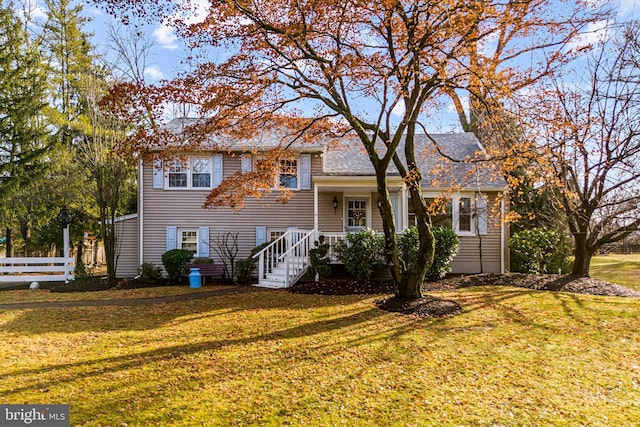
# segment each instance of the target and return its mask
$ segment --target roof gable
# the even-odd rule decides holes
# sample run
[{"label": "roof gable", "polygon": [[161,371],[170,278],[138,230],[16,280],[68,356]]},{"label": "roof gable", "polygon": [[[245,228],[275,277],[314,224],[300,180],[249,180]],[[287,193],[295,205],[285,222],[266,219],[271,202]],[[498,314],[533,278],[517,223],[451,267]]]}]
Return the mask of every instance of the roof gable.
[{"label": "roof gable", "polygon": [[[418,166],[423,176],[423,186],[436,188],[451,187],[477,187],[502,189],[506,186],[506,182],[495,166],[487,162],[474,162],[470,160],[486,158],[484,149],[473,133],[459,133],[455,134],[420,134],[415,136],[415,153]],[[344,138],[340,143],[326,147],[323,157],[323,174],[333,176],[375,176],[375,171],[367,154],[357,138]],[[388,176],[399,176],[398,168],[391,164],[387,173]],[[383,154],[385,150],[384,144],[380,143],[376,147],[379,154]],[[404,141],[397,148],[398,153],[404,153]],[[406,167],[405,155],[400,154],[401,160]]]}]

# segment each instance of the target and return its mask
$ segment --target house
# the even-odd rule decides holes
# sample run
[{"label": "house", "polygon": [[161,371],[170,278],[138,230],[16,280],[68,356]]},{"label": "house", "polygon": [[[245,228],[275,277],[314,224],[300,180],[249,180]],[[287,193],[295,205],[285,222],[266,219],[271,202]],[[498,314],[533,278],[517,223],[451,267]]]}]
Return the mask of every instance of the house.
[{"label": "house", "polygon": [[[307,252],[320,233],[331,245],[349,232],[368,227],[378,231],[382,231],[382,219],[377,206],[378,199],[373,168],[358,141],[343,140],[329,144],[300,144],[292,147],[296,154],[293,160],[282,161],[277,185],[291,189],[293,196],[286,205],[276,202],[274,193],[267,194],[260,200],[247,200],[245,208],[237,213],[227,208],[206,209],[202,207],[206,195],[224,179],[237,171],[251,171],[261,151],[277,146],[282,140],[267,132],[251,140],[226,142],[224,150],[184,152],[176,159],[139,159],[139,188],[138,215],[121,222],[126,240],[119,246],[137,250],[136,260],[118,268],[118,277],[135,275],[130,266],[145,263],[161,264],[161,255],[169,249],[182,248],[194,251],[195,256],[217,258],[213,245],[217,237],[226,232],[238,233],[239,259],[247,256],[254,247],[268,241],[276,242],[260,254],[259,282],[262,286],[288,287],[307,269]],[[417,135],[416,150],[423,175],[423,194],[425,198],[442,200],[442,207],[433,222],[451,226],[459,235],[460,249],[452,263],[453,273],[504,272],[508,261],[505,218],[505,180],[485,163],[477,164],[448,161],[435,151],[433,141],[425,135]],[[412,225],[414,218],[407,189],[396,169],[391,167],[387,179],[397,230],[402,230]],[[430,135],[450,159],[468,159],[484,151],[472,133]],[[137,241],[131,241],[131,229],[137,232]]]}]

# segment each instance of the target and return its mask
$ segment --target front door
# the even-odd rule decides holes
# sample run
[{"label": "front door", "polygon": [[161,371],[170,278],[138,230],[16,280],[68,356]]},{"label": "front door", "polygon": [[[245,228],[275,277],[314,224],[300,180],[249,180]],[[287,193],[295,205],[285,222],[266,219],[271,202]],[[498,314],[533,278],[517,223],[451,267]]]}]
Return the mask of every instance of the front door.
[{"label": "front door", "polygon": [[369,226],[368,199],[354,198],[348,198],[345,205],[346,211],[346,231],[355,231]]}]

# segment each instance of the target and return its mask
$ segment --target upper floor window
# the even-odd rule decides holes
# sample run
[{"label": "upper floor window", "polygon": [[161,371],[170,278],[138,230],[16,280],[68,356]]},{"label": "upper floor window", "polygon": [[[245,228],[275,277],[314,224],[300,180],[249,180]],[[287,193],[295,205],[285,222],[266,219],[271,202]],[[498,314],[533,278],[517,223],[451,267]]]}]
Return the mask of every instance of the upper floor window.
[{"label": "upper floor window", "polygon": [[163,172],[161,161],[154,164],[154,178],[153,182],[154,188],[187,189],[208,189],[218,186],[222,179],[222,155],[217,154],[212,157],[191,157],[169,160],[166,164],[164,171],[164,183],[161,175]]},{"label": "upper floor window", "polygon": [[280,159],[279,180],[279,186],[283,188],[294,189],[299,188],[298,181],[298,161],[295,159]]},{"label": "upper floor window", "polygon": [[188,185],[188,165],[186,161],[180,160],[174,160],[169,163],[168,172],[168,186],[171,188],[186,188]]},{"label": "upper floor window", "polygon": [[192,187],[197,188],[211,188],[212,158],[191,158],[192,182]]},{"label": "upper floor window", "polygon": [[[276,165],[278,169],[273,185],[275,189],[306,190],[311,190],[311,154],[307,153],[302,153],[297,157],[293,157],[285,159],[280,159]],[[253,171],[259,171],[259,162],[264,162],[266,157],[260,156],[254,156],[246,153],[241,155],[241,171],[245,173]],[[266,166],[272,168],[271,163]]]},{"label": "upper floor window", "polygon": [[432,223],[433,227],[440,226],[448,228],[453,228],[452,201],[451,199],[433,198],[424,198],[431,216]]}]

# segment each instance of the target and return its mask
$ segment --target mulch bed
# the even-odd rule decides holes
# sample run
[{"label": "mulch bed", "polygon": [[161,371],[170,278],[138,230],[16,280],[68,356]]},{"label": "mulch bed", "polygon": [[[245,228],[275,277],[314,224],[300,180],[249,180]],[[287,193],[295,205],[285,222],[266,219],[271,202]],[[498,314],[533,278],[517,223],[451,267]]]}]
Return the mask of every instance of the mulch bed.
[{"label": "mulch bed", "polygon": [[429,291],[443,291],[475,286],[510,286],[538,290],[555,291],[607,296],[630,297],[640,297],[640,292],[631,289],[594,278],[552,274],[537,275],[518,273],[508,273],[502,274],[484,273],[486,274],[462,275],[449,277],[439,281],[425,283],[424,290]]},{"label": "mulch bed", "polygon": [[[572,292],[584,294],[629,297],[640,297],[640,293],[622,286],[591,278],[585,278],[566,275],[533,275],[517,273],[496,274],[490,273],[480,274],[451,276],[435,282],[425,282],[423,286],[423,292],[436,291],[446,291],[475,286],[511,286],[538,290]],[[287,291],[294,293],[331,295],[386,294],[394,292],[393,283],[389,281],[366,281],[362,282],[340,278],[331,278],[316,282],[300,282]],[[426,296],[414,301],[409,301],[398,299],[394,297],[387,297],[376,300],[374,304],[381,309],[392,312],[398,312],[404,314],[412,314],[422,318],[426,317],[439,318],[452,316],[461,313],[461,306],[454,301],[439,298],[432,296]]]},{"label": "mulch bed", "polygon": [[[470,275],[453,275],[438,281],[424,283],[422,292],[446,291],[475,286],[508,286],[539,290],[571,292],[584,294],[626,297],[640,297],[640,293],[622,286],[591,278],[584,278],[565,275],[533,275],[517,273],[496,274],[486,273]],[[343,274],[338,274],[317,283],[313,281],[301,282],[288,289],[288,292],[302,294],[341,295],[386,295],[394,293],[393,283],[389,280],[377,280],[359,281],[351,279]],[[389,296],[375,300],[374,304],[382,310],[415,315],[419,317],[443,318],[461,313],[461,306],[454,301],[427,295],[419,300],[408,301]],[[100,277],[91,277],[76,280],[69,283],[42,284],[53,292],[83,292],[113,289],[128,289],[166,285],[170,284],[166,279],[153,282],[145,282],[138,280],[121,280],[113,287]]]}]

